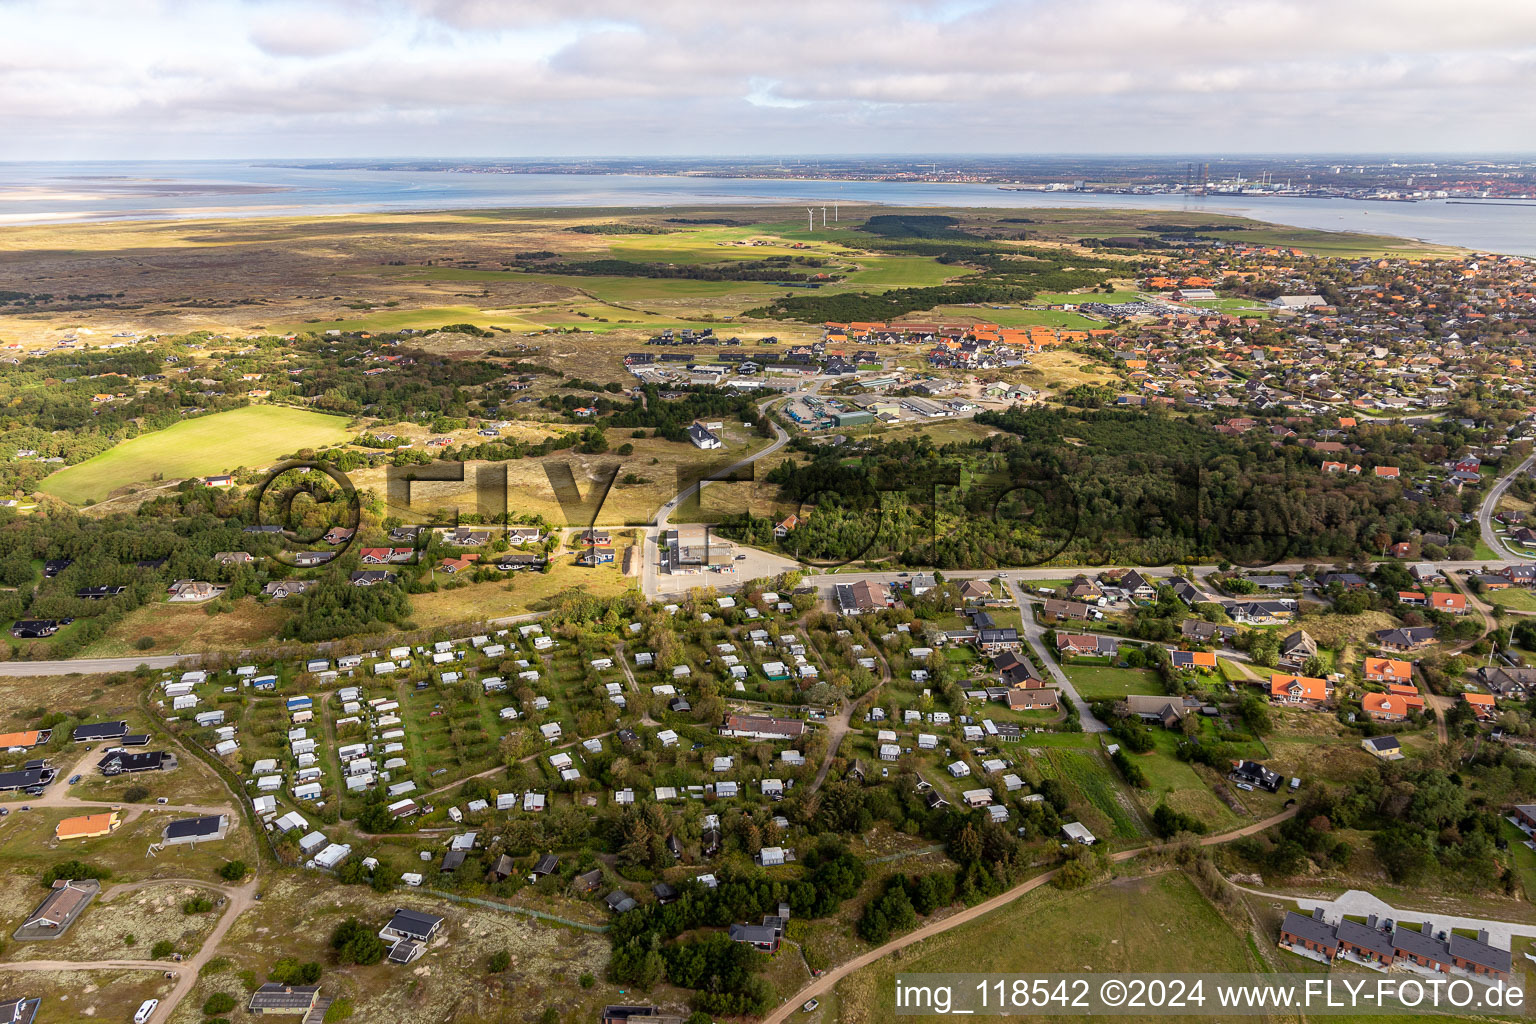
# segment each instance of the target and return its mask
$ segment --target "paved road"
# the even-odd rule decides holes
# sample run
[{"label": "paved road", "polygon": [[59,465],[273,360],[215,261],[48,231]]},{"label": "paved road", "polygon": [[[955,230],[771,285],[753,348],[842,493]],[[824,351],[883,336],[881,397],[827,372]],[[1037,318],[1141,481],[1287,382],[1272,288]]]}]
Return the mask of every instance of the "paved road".
[{"label": "paved road", "polygon": [[[133,670],[142,665],[155,670],[194,665],[205,656],[228,657],[229,651],[114,658],[73,659],[53,661],[0,661],[0,677],[55,676],[73,674],[100,674]],[[1056,566],[1001,570],[993,569],[944,571],[947,579],[992,578],[1004,574],[1011,580],[1043,580],[1069,578],[1079,572],[1098,573],[1106,566]],[[648,600],[659,592],[656,542],[678,500],[692,492],[692,487],[662,509],[655,525],[645,528],[645,565],[641,583]],[[897,582],[904,574],[893,571],[874,572],[820,573],[807,576],[805,583],[818,589],[823,598],[830,598],[834,585],[868,580],[887,583]],[[1515,563],[1520,565],[1534,560],[1532,555],[1513,555],[1489,560],[1447,561],[1435,563],[1443,572],[1472,570]],[[488,626],[503,626],[541,618],[543,613],[525,613],[486,621]],[[1170,566],[1127,566],[1150,578],[1168,578],[1175,574]],[[736,465],[743,465],[776,451],[788,440],[788,434],[774,444]],[[1297,571],[1312,563],[1279,563],[1265,568],[1275,571]],[[1203,576],[1218,570],[1214,564],[1189,567],[1196,576]],[[315,651],[324,652],[331,644],[315,644]],[[255,657],[258,652],[245,651],[239,655]],[[796,565],[788,559],[782,559],[786,568]],[[1536,455],[1526,463],[1536,464]]]},{"label": "paved road", "polygon": [[1521,474],[1529,472],[1536,463],[1536,454],[1533,454],[1511,472],[1498,480],[1487,494],[1478,512],[1478,523],[1482,538],[1489,548],[1502,558],[1518,561],[1529,561],[1530,555],[1523,556],[1510,550],[1503,542],[1493,527],[1492,518],[1496,512],[1499,500],[1514,480]]},{"label": "paved road", "polygon": [[[864,967],[909,946],[974,920],[1009,903],[1051,881],[1058,871],[1053,869],[1016,886],[993,898],[938,921],[931,922],[833,968],[813,979],[763,1020],[762,1024],[782,1024],[795,1014],[808,999],[825,995],[843,978]],[[1298,809],[1293,808],[1280,814],[1229,833],[1202,838],[1201,846],[1216,845],[1260,832],[1294,816]],[[1131,859],[1152,848],[1139,848],[1113,854],[1111,860],[1117,864]]]},{"label": "paved road", "polygon": [[1045,628],[1036,622],[1031,605],[1016,582],[1011,578],[1005,583],[1021,614],[1023,635],[1044,671],[1048,672],[1056,683],[1060,691],[1075,706],[1083,731],[1091,733],[1109,732],[1108,726],[1094,716],[1086,701],[1082,698],[1064,672],[1046,650],[1044,639]]},{"label": "paved road", "polygon": [[[729,479],[739,470],[782,449],[791,439],[789,433],[775,421],[769,421],[775,432],[775,439],[766,447],[713,474],[714,479],[697,481],[685,488],[659,508],[652,524],[644,529],[642,552],[641,588],[646,600],[654,600],[661,594],[660,575],[660,545],[670,524],[670,517],[679,505],[719,479]],[[787,395],[776,395],[758,404],[759,415],[765,414],[769,405],[785,399]]]},{"label": "paved road", "polygon": [[163,655],[113,658],[73,659],[54,661],[9,661],[0,663],[0,675],[23,677],[68,675],[73,673],[98,674],[132,671],[142,665],[154,669],[164,669],[176,667],[184,662],[193,663],[201,655]]}]

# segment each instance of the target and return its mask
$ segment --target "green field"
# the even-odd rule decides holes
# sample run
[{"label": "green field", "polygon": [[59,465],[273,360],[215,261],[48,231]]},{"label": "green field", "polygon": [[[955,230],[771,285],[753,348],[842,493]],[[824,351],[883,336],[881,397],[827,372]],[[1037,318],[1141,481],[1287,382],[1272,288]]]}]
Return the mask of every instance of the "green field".
[{"label": "green field", "polygon": [[849,1024],[872,1024],[899,1019],[894,1003],[895,977],[960,971],[984,973],[1245,972],[1256,969],[1248,945],[1182,873],[1170,872],[1146,878],[1117,880],[1086,890],[1066,892],[1045,885],[1008,905],[860,970],[840,983],[835,992],[838,1015],[821,1018]]},{"label": "green field", "polygon": [[1486,591],[1479,596],[1488,603],[1519,611],[1536,611],[1536,596],[1529,591],[1522,588],[1510,588],[1503,590]]},{"label": "green field", "polygon": [[1080,667],[1068,665],[1064,670],[1085,700],[1122,698],[1130,694],[1159,694],[1164,692],[1161,681],[1155,672],[1145,669],[1121,669],[1108,666],[1092,666]]},{"label": "green field", "polygon": [[169,480],[264,466],[300,449],[344,442],[352,437],[346,418],[280,406],[252,406],[189,420],[159,431],[130,439],[93,458],[48,476],[39,489],[74,504],[103,499],[119,487],[150,480],[156,473]]}]

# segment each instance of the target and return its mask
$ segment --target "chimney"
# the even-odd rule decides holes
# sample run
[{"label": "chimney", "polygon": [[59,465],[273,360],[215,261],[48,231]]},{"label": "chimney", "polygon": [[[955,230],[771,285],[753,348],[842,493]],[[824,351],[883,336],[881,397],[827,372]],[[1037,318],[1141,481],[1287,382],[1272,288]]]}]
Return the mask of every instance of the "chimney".
[{"label": "chimney", "polygon": [[1433,934],[1433,926],[1431,920],[1427,920],[1423,922],[1421,929],[1422,934],[1428,936]]},{"label": "chimney", "polygon": [[1374,914],[1370,914],[1367,919],[1367,926],[1372,929],[1376,929],[1378,925],[1378,917]]},{"label": "chimney", "polygon": [[1478,941],[1486,945],[1489,941],[1489,932],[1485,929],[1480,929],[1478,933]]}]

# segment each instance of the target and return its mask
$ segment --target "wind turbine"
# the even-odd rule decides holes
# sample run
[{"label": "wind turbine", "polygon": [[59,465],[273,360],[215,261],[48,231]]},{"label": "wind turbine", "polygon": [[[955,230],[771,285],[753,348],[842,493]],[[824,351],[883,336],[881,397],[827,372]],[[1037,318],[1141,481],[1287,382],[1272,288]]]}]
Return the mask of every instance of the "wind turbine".
[{"label": "wind turbine", "polygon": [[822,224],[824,230],[827,226],[827,209],[824,205],[821,209],[822,219]]},{"label": "wind turbine", "polygon": [[814,208],[807,208],[808,218],[808,231],[814,231],[814,218],[815,212]]}]

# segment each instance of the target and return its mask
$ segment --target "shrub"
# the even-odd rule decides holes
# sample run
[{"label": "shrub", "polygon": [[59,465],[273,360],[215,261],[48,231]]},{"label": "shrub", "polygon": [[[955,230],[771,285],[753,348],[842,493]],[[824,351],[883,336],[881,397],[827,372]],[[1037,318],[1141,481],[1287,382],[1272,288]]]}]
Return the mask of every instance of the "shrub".
[{"label": "shrub", "polygon": [[351,963],[365,966],[379,963],[385,955],[384,943],[372,931],[355,918],[349,918],[337,927],[332,938],[332,948],[336,951],[339,962],[346,964]]},{"label": "shrub", "polygon": [[170,956],[174,951],[174,943],[167,939],[163,939],[154,943],[151,950],[151,957],[154,959],[163,959]]},{"label": "shrub", "polygon": [[230,994],[223,992],[217,992],[210,996],[202,1006],[203,1013],[209,1016],[226,1013],[234,1009],[237,1001]]},{"label": "shrub", "polygon": [[351,999],[345,996],[340,996],[334,999],[324,1016],[324,1024],[331,1024],[350,1018],[353,1013],[353,1005]]},{"label": "shrub", "polygon": [[152,649],[156,643],[154,636],[145,635],[138,638],[134,643],[135,648],[142,651]]},{"label": "shrub", "polygon": [[150,796],[150,791],[147,787],[140,785],[136,785],[128,788],[124,793],[123,800],[129,803],[138,803],[146,801]]},{"label": "shrub", "polygon": [[237,882],[243,879],[248,872],[248,868],[244,860],[233,860],[226,863],[219,869],[218,874],[226,881]]},{"label": "shrub", "polygon": [[323,969],[321,964],[313,961],[301,962],[293,957],[282,957],[275,963],[268,976],[271,981],[287,984],[313,985],[320,979]]},{"label": "shrub", "polygon": [[81,880],[92,879],[103,880],[111,877],[111,871],[77,860],[71,860],[56,864],[41,876],[40,880],[43,887],[51,887],[56,880]]},{"label": "shrub", "polygon": [[212,900],[205,896],[195,896],[185,901],[182,906],[183,913],[189,915],[209,912],[215,907]]},{"label": "shrub", "polygon": [[499,950],[490,956],[488,964],[489,970],[493,973],[500,973],[506,971],[510,965],[511,959],[509,952],[505,950]]}]

